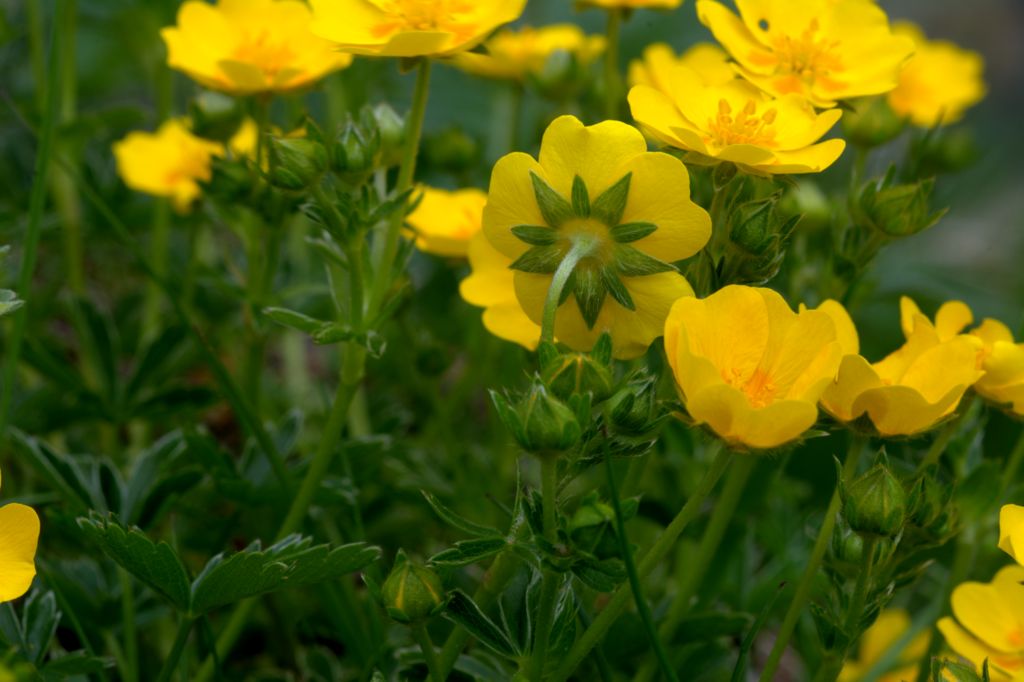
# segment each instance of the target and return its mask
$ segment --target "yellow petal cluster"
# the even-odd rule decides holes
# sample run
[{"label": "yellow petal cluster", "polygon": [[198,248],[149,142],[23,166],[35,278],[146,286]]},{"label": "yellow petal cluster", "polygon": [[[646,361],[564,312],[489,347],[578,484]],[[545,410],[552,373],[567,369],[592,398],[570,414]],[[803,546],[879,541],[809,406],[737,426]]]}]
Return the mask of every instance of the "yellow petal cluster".
[{"label": "yellow petal cluster", "polygon": [[921,313],[911,299],[904,297],[901,302],[902,325],[906,340],[903,346],[879,362],[871,363],[861,356],[852,354],[844,357],[835,383],[828,388],[822,398],[822,406],[839,421],[850,422],[866,416],[881,436],[908,436],[928,430],[955,410],[964,394],[984,373],[977,367],[981,344],[978,339],[957,333],[964,325],[962,304],[952,303],[941,307],[934,323]]},{"label": "yellow petal cluster", "polygon": [[[907,612],[901,609],[893,608],[882,611],[874,622],[861,636],[857,651],[858,657],[845,663],[839,678],[839,682],[860,682],[882,659],[893,645],[903,637],[911,627],[911,621]],[[919,668],[918,664],[927,651],[930,639],[930,632],[926,630],[913,638],[899,654],[891,669],[874,679],[880,682],[900,682],[917,679]]]},{"label": "yellow petal cluster", "polygon": [[1020,679],[1024,671],[1024,584],[1024,566],[1013,565],[1002,568],[990,583],[966,582],[954,588],[951,601],[953,616],[940,619],[938,626],[947,643],[955,652],[975,665],[979,673],[987,659],[992,682],[1007,682]]},{"label": "yellow petal cluster", "polygon": [[527,0],[310,0],[313,12],[312,31],[344,51],[355,54],[389,57],[441,56],[469,50],[479,44],[496,28],[517,19],[523,10]]},{"label": "yellow petal cluster", "polygon": [[36,573],[34,562],[40,530],[40,521],[35,511],[22,504],[12,503],[0,507],[0,603],[19,598],[27,592]]},{"label": "yellow petal cluster", "polygon": [[481,190],[470,188],[452,191],[423,186],[415,209],[405,220],[415,233],[416,245],[422,251],[446,257],[466,257],[471,238],[481,230],[482,212],[488,196]]},{"label": "yellow petal cluster", "polygon": [[[688,171],[682,162],[670,155],[647,151],[647,144],[638,129],[613,120],[586,127],[575,117],[563,116],[553,121],[544,133],[538,160],[524,153],[511,153],[498,161],[493,169],[484,219],[484,232],[495,249],[514,261],[530,248],[512,232],[519,225],[555,228],[557,239],[566,243],[578,238],[596,239],[600,246],[580,267],[599,269],[607,264],[605,259],[616,247],[608,226],[593,218],[572,220],[561,226],[548,225],[536,198],[534,176],[567,201],[577,176],[591,197],[597,197],[629,175],[628,193],[621,216],[622,224],[654,224],[658,229],[629,245],[635,250],[668,264],[693,256],[707,243],[711,232],[710,215],[690,199]],[[604,331],[610,332],[616,357],[629,358],[642,354],[661,333],[671,305],[680,297],[693,295],[691,286],[675,269],[643,276],[624,276],[621,281],[635,305],[632,311],[607,295],[593,326],[588,326],[572,295],[556,310],[554,336],[575,350],[589,350]],[[552,274],[517,271],[514,275],[515,294],[528,317],[540,325]]]},{"label": "yellow petal cluster", "polygon": [[1000,529],[999,548],[1011,556],[1019,564],[1024,566],[1024,507],[1017,505],[1009,504],[1003,506],[1000,511]]},{"label": "yellow petal cluster", "polygon": [[201,193],[199,182],[209,181],[211,174],[211,158],[224,152],[221,144],[200,138],[192,134],[183,119],[170,119],[162,124],[155,133],[137,131],[129,133],[125,138],[115,143],[113,149],[119,174],[126,184],[133,189],[156,196],[169,198],[177,210],[184,212]]},{"label": "yellow petal cluster", "polygon": [[681,55],[677,55],[669,45],[662,43],[656,43],[645,48],[641,58],[631,61],[628,71],[628,82],[630,86],[644,85],[652,87],[670,96],[673,91],[673,84],[676,80],[675,73],[678,68],[683,68],[697,75],[705,85],[714,86],[723,84],[736,78],[736,73],[728,61],[728,55],[717,45],[710,43],[699,43],[692,46]]},{"label": "yellow petal cluster", "polygon": [[310,32],[311,13],[306,3],[298,0],[220,0],[215,4],[194,0],[190,0],[179,7],[176,26],[162,29],[161,34],[168,48],[168,65],[185,73],[204,86],[237,95],[286,91],[309,85],[327,74],[350,65],[352,57],[334,50],[330,43]]},{"label": "yellow petal cluster", "polygon": [[820,107],[831,107],[839,100],[888,92],[897,86],[901,67],[914,50],[913,42],[907,37],[894,34],[884,11],[872,0],[737,0],[738,15],[716,0],[697,0],[697,16],[736,61],[743,76],[763,90],[777,96],[801,94]]},{"label": "yellow petal cluster", "polygon": [[662,79],[658,89],[645,84],[632,87],[628,97],[633,117],[649,135],[667,145],[695,153],[714,161],[731,162],[750,172],[761,174],[790,174],[820,172],[836,161],[846,146],[839,138],[818,142],[841,117],[841,112],[835,109],[818,113],[805,97],[791,93],[774,99],[747,81],[736,79],[717,84],[709,82],[694,69],[677,64],[671,72],[670,80]]},{"label": "yellow petal cluster", "polygon": [[766,288],[730,285],[703,299],[685,298],[675,302],[665,324],[665,350],[683,400],[692,419],[707,426],[733,447],[761,449],[778,447],[797,439],[818,420],[817,401],[834,378],[845,348],[833,317],[849,318],[838,303],[830,301],[818,309],[794,312],[779,294]]},{"label": "yellow petal cluster", "polygon": [[960,120],[965,110],[980,101],[987,91],[982,76],[984,63],[980,54],[962,48],[948,41],[929,41],[918,26],[907,22],[898,22],[892,26],[895,34],[911,39],[915,46],[914,54],[901,70],[897,87],[887,95],[889,104],[896,113],[907,118],[917,126],[929,128],[939,124],[949,124]]},{"label": "yellow petal cluster", "polygon": [[574,24],[558,24],[535,28],[527,26],[516,29],[503,29],[484,43],[485,53],[461,52],[453,57],[452,64],[469,73],[490,78],[523,81],[529,75],[538,75],[553,54],[561,52],[572,56],[580,66],[585,67],[594,62],[605,51],[606,41],[603,36],[585,34],[580,27]]}]

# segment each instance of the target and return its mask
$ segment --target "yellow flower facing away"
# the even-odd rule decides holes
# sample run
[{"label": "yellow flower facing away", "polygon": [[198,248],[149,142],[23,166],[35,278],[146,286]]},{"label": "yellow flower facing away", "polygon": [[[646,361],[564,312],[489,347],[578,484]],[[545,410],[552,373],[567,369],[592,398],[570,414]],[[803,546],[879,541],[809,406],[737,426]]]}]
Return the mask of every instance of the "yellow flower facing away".
[{"label": "yellow flower facing away", "polygon": [[483,208],[487,200],[486,192],[472,188],[453,191],[424,187],[415,210],[405,220],[415,233],[416,245],[422,251],[445,257],[466,257],[471,238],[481,230]]},{"label": "yellow flower facing away", "polygon": [[890,106],[899,115],[907,118],[915,125],[927,128],[937,125],[954,123],[962,118],[964,111],[981,100],[986,95],[986,87],[982,77],[984,62],[980,54],[962,48],[948,41],[929,41],[918,26],[908,22],[898,22],[893,25],[894,33],[914,41],[915,53],[900,71],[898,86],[887,95]]},{"label": "yellow flower facing away", "polygon": [[387,57],[441,56],[469,50],[479,44],[497,27],[515,20],[522,14],[526,0],[310,0],[313,12],[312,30],[344,51],[356,54]]},{"label": "yellow flower facing away", "polygon": [[[876,620],[861,636],[857,650],[857,658],[846,662],[839,677],[839,682],[860,682],[882,659],[893,645],[907,633],[911,626],[911,621],[907,612],[901,609],[893,608],[881,611]],[[874,679],[878,682],[900,682],[917,680],[919,668],[918,664],[928,650],[930,639],[930,629],[926,629],[913,638],[899,654],[890,669]]]},{"label": "yellow flower facing away", "polygon": [[953,651],[976,666],[978,673],[987,659],[992,682],[1008,682],[1021,679],[1024,674],[1024,584],[1024,567],[1012,565],[1002,568],[990,583],[966,582],[954,588],[951,600],[953,616],[942,618],[938,623],[938,628]]},{"label": "yellow flower facing away", "polygon": [[848,317],[837,303],[829,301],[822,309],[794,312],[779,294],[767,288],[730,285],[703,299],[683,298],[675,302],[665,324],[665,351],[687,410],[696,423],[704,424],[733,447],[760,449],[774,448],[796,440],[817,421],[817,403],[823,391],[834,379],[844,350],[831,308],[840,308],[840,317]]},{"label": "yellow flower facing away", "polygon": [[999,548],[1011,556],[1019,564],[1024,565],[1024,507],[1017,505],[1009,504],[1003,506],[1000,511],[1000,531]]},{"label": "yellow flower facing away", "polygon": [[181,5],[175,26],[165,28],[160,32],[168,48],[168,65],[185,73],[204,86],[236,95],[287,91],[309,85],[329,73],[349,65],[353,57],[334,49],[330,43],[310,32],[311,12],[305,2],[297,0],[220,0],[215,4],[192,0]]},{"label": "yellow flower facing away", "polygon": [[542,323],[543,308],[554,273],[571,250],[581,257],[567,284],[555,316],[554,335],[575,350],[589,350],[604,331],[611,333],[616,358],[638,357],[662,332],[666,315],[675,299],[692,295],[691,286],[672,264],[695,254],[707,243],[711,233],[710,215],[690,199],[688,170],[680,160],[664,153],[648,152],[642,133],[630,126],[613,120],[586,127],[575,117],[565,115],[553,121],[544,133],[538,159],[519,152],[504,156],[494,167],[483,221],[485,234],[495,248],[513,262],[515,294],[528,317],[538,324]]},{"label": "yellow flower facing away", "polygon": [[36,573],[34,562],[40,530],[40,521],[35,511],[29,507],[21,504],[11,503],[0,507],[0,603],[19,598],[27,592]]},{"label": "yellow flower facing away", "polygon": [[738,77],[728,60],[728,55],[717,45],[710,43],[699,43],[691,47],[681,55],[677,55],[669,45],[662,43],[656,43],[645,48],[641,58],[631,61],[628,71],[628,82],[630,86],[643,85],[650,86],[671,96],[675,79],[675,71],[679,68],[688,69],[697,75],[705,85],[721,85]]},{"label": "yellow flower facing away", "polygon": [[503,29],[485,42],[485,53],[471,52],[460,52],[453,57],[452,64],[469,73],[490,78],[523,81],[529,75],[537,75],[541,73],[550,57],[557,53],[564,53],[572,56],[581,67],[589,66],[605,51],[606,39],[599,35],[587,35],[576,24],[558,24],[535,28],[527,26],[517,29]]},{"label": "yellow flower facing away", "polygon": [[119,175],[130,188],[156,196],[169,198],[177,211],[186,211],[201,192],[199,183],[211,179],[211,158],[224,152],[221,144],[192,135],[183,119],[170,119],[162,124],[155,133],[137,131],[129,133],[125,138],[115,143],[113,149]]},{"label": "yellow flower facing away", "polygon": [[776,98],[766,95],[749,83],[737,78],[719,84],[707,83],[695,69],[677,64],[668,76],[672,80],[660,82],[660,89],[642,84],[631,88],[628,97],[633,117],[650,136],[664,144],[695,153],[713,162],[731,162],[750,172],[758,174],[790,174],[820,172],[836,161],[846,146],[841,139],[820,140],[842,116],[838,109],[818,113],[804,97],[792,94]]},{"label": "yellow flower facing away", "polygon": [[697,16],[735,60],[743,76],[762,89],[775,95],[802,94],[819,107],[833,107],[837,100],[886,93],[897,86],[901,66],[913,52],[913,42],[907,37],[894,34],[883,10],[872,0],[737,0],[738,16],[718,0],[697,0]]},{"label": "yellow flower facing away", "polygon": [[961,304],[948,304],[939,311],[934,324],[918,310],[912,300],[905,296],[901,302],[902,325],[906,338],[904,345],[879,362],[871,363],[860,355],[850,354],[843,358],[836,381],[826,391],[822,398],[822,406],[840,422],[853,422],[865,416],[881,436],[910,436],[932,428],[956,409],[963,395],[984,373],[977,367],[981,344],[978,339],[953,331],[963,327]]},{"label": "yellow flower facing away", "polygon": [[493,247],[482,230],[470,240],[468,255],[471,272],[460,284],[460,295],[470,304],[484,308],[482,319],[485,329],[500,338],[517,343],[533,351],[539,342],[542,327],[525,314],[516,296],[514,279],[516,273],[509,267],[513,260]]}]

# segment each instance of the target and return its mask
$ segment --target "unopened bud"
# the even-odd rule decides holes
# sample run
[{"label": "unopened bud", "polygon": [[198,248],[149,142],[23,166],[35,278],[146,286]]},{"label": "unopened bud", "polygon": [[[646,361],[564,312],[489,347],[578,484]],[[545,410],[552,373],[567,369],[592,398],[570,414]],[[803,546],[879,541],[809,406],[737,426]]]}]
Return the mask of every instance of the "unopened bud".
[{"label": "unopened bud", "polygon": [[605,414],[608,425],[612,431],[631,436],[639,436],[650,432],[659,415],[656,393],[656,381],[653,376],[640,375],[618,391],[607,401],[605,408]]},{"label": "unopened bud", "polygon": [[844,112],[842,119],[843,126],[847,137],[852,144],[868,148],[880,146],[892,140],[902,132],[905,122],[893,111],[884,97],[874,97],[859,100],[854,103],[854,110]]},{"label": "unopened bud", "polygon": [[284,138],[272,137],[270,141],[270,152],[272,160],[268,178],[271,184],[280,189],[296,191],[309,187],[318,182],[328,166],[327,151],[320,142],[307,138]]},{"label": "unopened bud", "polygon": [[466,171],[473,167],[480,155],[480,147],[474,139],[460,129],[450,128],[424,140],[422,153],[428,164],[439,169],[454,173]]},{"label": "unopened bud", "polygon": [[502,420],[510,430],[519,445],[529,452],[543,457],[556,455],[569,449],[580,439],[581,429],[573,410],[550,394],[542,382],[537,378],[529,392],[514,406],[508,398],[492,391],[491,396]]},{"label": "unopened bud", "polygon": [[950,489],[937,480],[937,470],[933,467],[925,472],[914,481],[910,487],[907,498],[907,513],[908,521],[921,528],[928,528],[939,519],[945,510],[950,497]]},{"label": "unopened bud", "polygon": [[744,251],[752,255],[759,256],[764,254],[774,243],[773,225],[775,200],[763,200],[746,204],[737,209],[730,233],[730,240]]},{"label": "unopened bud", "polygon": [[934,183],[933,178],[909,184],[888,184],[887,179],[879,183],[869,183],[862,192],[859,201],[859,207],[863,217],[874,228],[891,237],[903,237],[912,235],[922,231],[935,224],[946,211],[931,212],[930,201]]},{"label": "unopened bud", "polygon": [[350,181],[357,183],[368,175],[377,164],[381,146],[380,134],[369,110],[365,110],[360,122],[358,123],[350,118],[346,122],[332,145],[332,160],[334,170]]},{"label": "unopened bud", "polygon": [[395,166],[400,163],[404,149],[405,131],[405,122],[387,103],[380,103],[372,109],[372,114],[379,132],[381,155],[380,163],[385,167]]},{"label": "unopened bud", "polygon": [[237,131],[244,118],[244,112],[238,99],[214,91],[204,91],[189,103],[189,114],[192,124],[192,132],[196,135],[205,139],[227,142]]},{"label": "unopened bud", "polygon": [[381,595],[386,611],[391,618],[402,623],[417,623],[435,615],[443,609],[447,600],[441,580],[434,571],[410,561],[403,552],[399,551],[393,568],[382,588]]},{"label": "unopened bud", "polygon": [[[610,351],[605,358],[602,348],[597,347],[589,353],[559,353],[552,344],[540,349],[541,377],[547,387],[558,397],[564,400],[575,394],[591,393],[595,402],[602,402],[613,392],[613,382],[610,363]],[[603,334],[597,345],[611,344],[610,336]]]},{"label": "unopened bud", "polygon": [[854,532],[867,536],[894,537],[900,533],[906,520],[906,495],[902,485],[890,472],[884,464],[879,463],[848,485],[843,485],[843,515],[847,523]]}]

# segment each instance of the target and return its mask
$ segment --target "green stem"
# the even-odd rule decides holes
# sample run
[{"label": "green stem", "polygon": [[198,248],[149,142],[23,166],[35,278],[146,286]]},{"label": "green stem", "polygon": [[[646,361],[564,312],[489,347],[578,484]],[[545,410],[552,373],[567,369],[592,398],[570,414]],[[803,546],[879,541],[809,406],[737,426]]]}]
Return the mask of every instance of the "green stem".
[{"label": "green stem", "polygon": [[[679,536],[698,514],[703,503],[727,467],[733,456],[731,451],[723,448],[718,450],[709,469],[695,491],[676,516],[662,532],[637,566],[640,578],[646,577],[661,561],[672,548]],[[551,679],[560,682],[568,679],[589,653],[602,639],[627,606],[632,593],[628,586],[622,586],[615,592],[605,607],[575,643]],[[720,443],[715,446],[721,448]]]},{"label": "green stem", "polygon": [[619,69],[619,48],[622,18],[622,13],[618,8],[608,10],[608,17],[606,29],[606,46],[604,64],[605,92],[605,115],[607,119],[618,119],[620,110],[621,75]]},{"label": "green stem", "polygon": [[633,598],[663,674],[671,682],[677,682],[678,678],[665,650],[660,634],[655,626],[649,605],[644,595],[627,535],[611,458],[605,450],[605,468],[616,524],[617,537],[620,553],[625,564]]},{"label": "green stem", "polygon": [[[422,58],[419,64],[412,105],[407,122],[405,147],[394,192],[399,195],[411,189],[415,171],[429,91],[431,62],[428,58]],[[395,212],[385,232],[383,246],[375,264],[374,277],[370,300],[370,310],[377,310],[382,303],[390,285],[402,227],[405,215],[403,210]]]},{"label": "green stem", "polygon": [[854,643],[862,632],[860,626],[866,601],[872,582],[872,575],[877,538],[869,535],[863,539],[863,550],[861,569],[858,573],[854,588],[843,625],[843,631],[851,636],[850,640],[845,646],[827,653],[814,678],[815,682],[836,682],[844,662]]},{"label": "green stem", "polygon": [[[957,416],[949,421],[939,432],[919,466],[918,471],[922,471],[933,465],[937,464],[945,451],[950,441],[960,427],[961,416]],[[963,408],[965,413],[968,405],[964,405]]]},{"label": "green stem", "polygon": [[186,646],[190,633],[195,621],[191,618],[187,617],[183,617],[178,629],[172,648],[160,672],[157,682],[169,682],[172,677]]},{"label": "green stem", "polygon": [[1017,480],[1017,474],[1024,459],[1024,430],[1023,428],[1013,448],[1007,458],[1000,484],[997,500],[1001,502],[1010,486],[1013,482]]},{"label": "green stem", "polygon": [[420,623],[412,628],[413,635],[422,650],[428,669],[432,682],[444,682],[445,678],[442,672],[439,659],[428,631],[424,623]]},{"label": "green stem", "polygon": [[[35,269],[50,167],[61,100],[61,79],[62,51],[66,46],[63,39],[64,18],[71,4],[66,0],[58,0],[51,34],[49,60],[46,79],[43,83],[45,90],[45,108],[35,162],[33,184],[30,192],[28,225],[25,230],[21,263],[16,285],[18,295],[27,296]],[[5,434],[12,402],[21,348],[28,321],[28,308],[34,304],[30,301],[13,314],[13,325],[5,349],[6,360],[3,370],[3,392],[0,398],[0,441]]]},{"label": "green stem", "polygon": [[[838,480],[806,567],[794,594],[779,630],[771,652],[760,677],[760,682],[771,682],[780,663],[808,597],[822,560],[831,539],[841,502],[839,488],[843,480]],[[842,472],[842,479],[851,479],[856,473],[860,458],[867,444],[866,438],[854,434]]]},{"label": "green stem", "polygon": [[587,235],[581,235],[576,237],[570,249],[563,258],[553,276],[548,291],[543,311],[541,337],[541,342],[553,342],[555,335],[555,319],[562,295],[563,290],[578,263],[593,252],[600,244],[598,238]]},{"label": "green stem", "polygon": [[122,594],[122,621],[124,641],[124,653],[126,661],[125,682],[133,682],[138,679],[139,671],[138,641],[135,623],[135,611],[134,594],[131,575],[124,569],[119,568],[118,572]]},{"label": "green stem", "polygon": [[[542,678],[547,656],[550,634],[553,623],[558,590],[562,582],[560,574],[550,569],[545,568],[544,572],[532,653],[529,666],[530,672],[529,679],[538,681]],[[545,539],[551,545],[557,544],[557,459],[550,457],[541,457],[543,534]]]},{"label": "green stem", "polygon": [[[162,278],[166,278],[168,270],[168,250],[170,235],[170,205],[166,199],[157,199],[154,205],[153,227],[150,239],[150,261],[156,273]],[[156,336],[160,323],[160,311],[162,300],[162,293],[159,286],[155,281],[151,281],[148,287],[144,306],[142,328],[142,339],[151,340]]]}]

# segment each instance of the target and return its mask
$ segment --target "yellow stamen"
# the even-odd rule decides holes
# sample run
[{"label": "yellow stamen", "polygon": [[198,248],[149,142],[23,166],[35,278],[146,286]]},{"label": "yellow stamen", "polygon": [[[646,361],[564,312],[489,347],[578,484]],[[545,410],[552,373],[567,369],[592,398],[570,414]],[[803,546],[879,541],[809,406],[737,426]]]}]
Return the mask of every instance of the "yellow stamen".
[{"label": "yellow stamen", "polygon": [[771,127],[775,120],[777,113],[775,109],[769,109],[759,116],[757,114],[757,104],[752,100],[748,100],[741,111],[733,118],[731,105],[724,99],[720,99],[717,116],[708,121],[708,133],[703,140],[719,147],[738,144],[745,144],[766,147],[775,147],[775,130]]}]

